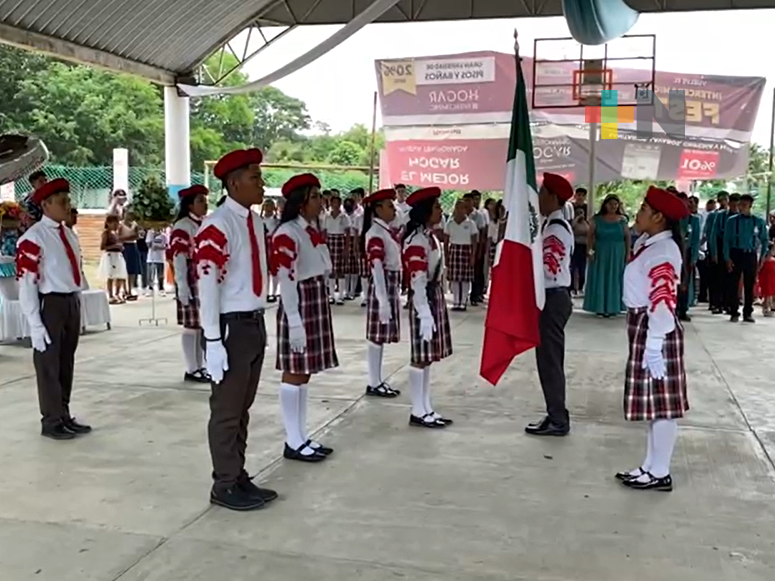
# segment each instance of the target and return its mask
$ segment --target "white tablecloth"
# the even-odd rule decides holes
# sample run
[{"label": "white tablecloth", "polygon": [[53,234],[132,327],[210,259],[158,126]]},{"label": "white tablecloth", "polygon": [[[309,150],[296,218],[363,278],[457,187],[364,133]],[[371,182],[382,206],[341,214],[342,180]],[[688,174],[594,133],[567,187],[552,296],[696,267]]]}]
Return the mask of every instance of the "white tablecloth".
[{"label": "white tablecloth", "polygon": [[111,316],[109,304],[107,296],[104,290],[100,289],[93,289],[81,291],[81,311],[82,327],[99,326],[105,325],[110,329],[111,320]]}]

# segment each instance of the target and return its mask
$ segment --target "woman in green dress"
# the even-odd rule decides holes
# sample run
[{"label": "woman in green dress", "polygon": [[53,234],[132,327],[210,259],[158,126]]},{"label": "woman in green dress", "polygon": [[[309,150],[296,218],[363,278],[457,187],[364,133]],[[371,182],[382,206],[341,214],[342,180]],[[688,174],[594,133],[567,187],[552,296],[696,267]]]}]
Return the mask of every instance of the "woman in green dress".
[{"label": "woman in green dress", "polygon": [[599,211],[590,222],[588,249],[588,263],[587,282],[583,306],[584,310],[606,318],[619,314],[625,310],[622,300],[624,269],[630,252],[631,242],[627,218],[623,214],[620,199],[612,193],[605,198]]}]

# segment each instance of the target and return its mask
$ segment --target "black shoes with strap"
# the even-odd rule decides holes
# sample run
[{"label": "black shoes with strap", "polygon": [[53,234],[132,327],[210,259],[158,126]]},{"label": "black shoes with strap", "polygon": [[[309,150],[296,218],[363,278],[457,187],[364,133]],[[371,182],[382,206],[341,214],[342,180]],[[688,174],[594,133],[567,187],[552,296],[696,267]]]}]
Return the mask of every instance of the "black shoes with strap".
[{"label": "black shoes with strap", "polygon": [[627,487],[637,490],[653,490],[665,492],[669,492],[673,490],[673,483],[672,478],[669,474],[663,477],[655,477],[649,472],[645,472],[644,475],[648,477],[647,480],[641,480],[642,476],[628,479],[622,481],[622,484]]},{"label": "black shoes with strap", "polygon": [[184,376],[184,381],[192,382],[197,383],[211,383],[211,377],[207,373],[205,369],[200,369],[190,373],[186,372]]},{"label": "black shoes with strap", "polygon": [[433,414],[425,414],[424,416],[420,417],[414,415],[410,415],[409,424],[411,426],[428,428],[433,429],[447,428],[447,423],[441,419],[437,419]]},{"label": "black shoes with strap", "polygon": [[636,474],[632,474],[633,470],[625,471],[618,472],[615,476],[616,480],[624,481],[639,477],[646,473],[641,466],[636,469],[639,472]]},{"label": "black shoes with strap", "polygon": [[366,395],[371,396],[386,398],[394,398],[400,395],[400,390],[394,389],[384,381],[378,386],[374,387],[370,386],[367,386],[366,391]]},{"label": "black shoes with strap", "polygon": [[[285,444],[283,456],[286,459],[310,463],[317,463],[326,459],[328,456],[312,448],[306,442],[295,450],[286,443]],[[306,449],[312,450],[313,454],[305,454],[301,453]]]}]

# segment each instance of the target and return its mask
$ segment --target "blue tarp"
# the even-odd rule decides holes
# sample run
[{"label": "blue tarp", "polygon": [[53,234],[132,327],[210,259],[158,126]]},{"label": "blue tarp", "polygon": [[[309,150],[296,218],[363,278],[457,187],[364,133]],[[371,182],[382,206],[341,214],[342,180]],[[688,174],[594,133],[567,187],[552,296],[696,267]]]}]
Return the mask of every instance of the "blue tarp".
[{"label": "blue tarp", "polygon": [[624,0],[563,0],[563,11],[572,36],[578,42],[585,45],[598,45],[606,43],[624,35],[634,26],[637,21],[639,14],[627,5]]}]

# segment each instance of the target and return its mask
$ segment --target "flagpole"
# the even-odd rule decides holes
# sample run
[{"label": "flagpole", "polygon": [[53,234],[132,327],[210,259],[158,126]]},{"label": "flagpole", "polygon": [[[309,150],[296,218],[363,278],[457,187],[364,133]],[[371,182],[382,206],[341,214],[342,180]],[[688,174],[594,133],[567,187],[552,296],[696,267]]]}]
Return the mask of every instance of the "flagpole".
[{"label": "flagpole", "polygon": [[369,194],[373,192],[373,186],[375,170],[375,157],[376,135],[376,125],[378,101],[378,92],[375,90],[373,97],[373,111],[372,120],[371,137],[369,151],[369,161],[370,165],[369,170],[369,188],[368,190]]}]

